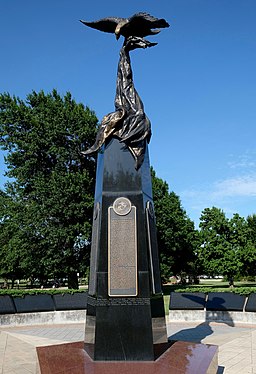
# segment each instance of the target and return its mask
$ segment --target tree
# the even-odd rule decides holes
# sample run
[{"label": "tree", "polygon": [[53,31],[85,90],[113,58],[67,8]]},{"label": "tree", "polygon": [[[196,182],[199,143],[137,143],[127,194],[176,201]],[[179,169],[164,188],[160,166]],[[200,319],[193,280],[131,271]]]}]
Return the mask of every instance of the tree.
[{"label": "tree", "polygon": [[254,215],[250,215],[247,217],[248,231],[248,237],[249,239],[253,244],[256,248],[256,214],[252,214]]},{"label": "tree", "polygon": [[195,264],[195,259],[194,252],[196,241],[196,231],[194,228],[194,223],[189,219],[181,205],[179,197],[173,192],[169,192],[169,188],[167,183],[161,179],[157,177],[155,172],[152,168],[151,172],[152,176],[153,196],[155,209],[158,239],[158,244],[160,256],[160,261],[161,273],[163,280],[167,281],[172,274],[175,275],[190,274],[196,272],[193,268]]},{"label": "tree", "polygon": [[[88,264],[94,189],[95,165],[95,159],[91,157],[82,157],[81,152],[89,147],[93,143],[96,133],[97,119],[94,113],[82,104],[77,104],[68,92],[63,98],[54,90],[50,94],[31,92],[25,101],[8,94],[0,94],[0,145],[3,150],[7,151],[6,162],[8,168],[7,176],[14,179],[7,183],[5,193],[11,199],[11,203],[6,205],[6,211],[1,213],[6,217],[2,222],[1,229],[9,231],[13,223],[16,233],[12,233],[0,250],[15,253],[31,253],[33,248],[38,260],[33,271],[34,266],[23,263],[26,274],[31,273],[41,275],[68,276],[69,287],[78,288],[76,272],[83,271]],[[10,243],[15,237],[15,246],[10,247]],[[32,257],[23,255],[27,260]],[[17,260],[22,264],[20,256]]]},{"label": "tree", "polygon": [[243,274],[245,275],[254,276],[255,278],[256,272],[255,274],[256,264],[256,214],[252,214],[254,215],[249,215],[246,220],[246,226],[247,230],[246,235],[246,245],[245,245],[243,250],[241,253],[241,260],[243,263]]},{"label": "tree", "polygon": [[244,220],[236,213],[230,221],[226,218],[225,214],[221,209],[214,207],[204,209],[200,218],[200,248],[198,248],[198,258],[202,271],[208,275],[213,276],[221,274],[231,279],[236,275],[241,273],[243,266],[241,259],[241,254],[246,243],[246,229]]},{"label": "tree", "polygon": [[0,276],[5,279],[11,279],[13,284],[15,279],[19,279],[24,274],[20,265],[21,261],[21,250],[19,244],[16,237],[17,231],[17,225],[15,225],[15,222],[10,219],[10,213],[7,214],[11,204],[11,200],[4,192],[0,191],[0,250]]}]

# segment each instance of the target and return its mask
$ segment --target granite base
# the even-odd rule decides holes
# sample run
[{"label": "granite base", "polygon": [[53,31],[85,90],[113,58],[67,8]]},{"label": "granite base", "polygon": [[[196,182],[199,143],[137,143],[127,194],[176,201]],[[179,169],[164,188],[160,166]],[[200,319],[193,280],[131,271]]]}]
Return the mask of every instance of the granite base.
[{"label": "granite base", "polygon": [[186,342],[180,341],[169,343],[164,347],[160,345],[156,350],[161,355],[154,361],[93,361],[84,349],[84,342],[69,343],[51,346],[37,347],[37,351],[40,369],[40,374],[134,374],[216,374],[218,367],[218,347],[214,345],[210,345]]}]

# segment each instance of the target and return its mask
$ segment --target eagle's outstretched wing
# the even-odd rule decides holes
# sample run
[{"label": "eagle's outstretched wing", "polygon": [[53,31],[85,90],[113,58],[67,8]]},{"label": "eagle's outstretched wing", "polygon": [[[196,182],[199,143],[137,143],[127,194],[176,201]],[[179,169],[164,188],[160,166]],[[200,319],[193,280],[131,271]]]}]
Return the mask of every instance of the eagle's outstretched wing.
[{"label": "eagle's outstretched wing", "polygon": [[169,24],[163,19],[159,19],[150,15],[151,14],[145,13],[138,13],[129,18],[129,23],[125,24],[122,31],[124,35],[125,34],[140,36],[144,37],[144,36],[157,34],[161,31],[159,30],[152,30],[152,29],[169,27]]},{"label": "eagle's outstretched wing", "polygon": [[147,13],[136,13],[125,22],[119,22],[120,28],[118,33],[126,38],[133,36],[144,37],[144,36],[157,34],[161,31],[154,29],[159,28],[169,27],[169,24],[162,18],[158,18],[154,17]]},{"label": "eagle's outstretched wing", "polygon": [[163,28],[168,27],[170,26],[166,20],[162,18],[162,19],[157,18],[147,13],[142,12],[134,14],[132,17],[129,18],[129,23],[131,27],[135,28],[146,28],[150,29],[155,28]]},{"label": "eagle's outstretched wing", "polygon": [[79,21],[81,22],[87,26],[101,31],[110,33],[114,33],[116,28],[119,23],[125,20],[124,18],[114,17],[106,17],[108,18],[104,18],[97,21],[91,22],[89,22],[82,20]]},{"label": "eagle's outstretched wing", "polygon": [[161,28],[170,27],[166,20],[157,18],[150,15],[151,14],[141,12],[134,15],[128,19],[127,18],[113,17],[104,18],[97,21],[91,22],[80,20],[85,25],[96,29],[105,32],[112,33],[116,33],[117,40],[121,34],[126,38],[130,36],[144,37],[148,35],[152,35],[156,34],[160,32],[160,30],[154,30],[157,28]]}]

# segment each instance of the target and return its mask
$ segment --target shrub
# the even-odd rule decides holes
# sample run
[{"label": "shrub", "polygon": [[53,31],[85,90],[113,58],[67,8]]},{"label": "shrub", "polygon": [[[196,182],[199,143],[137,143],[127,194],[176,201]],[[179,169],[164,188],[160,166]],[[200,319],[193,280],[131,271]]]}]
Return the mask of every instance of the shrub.
[{"label": "shrub", "polygon": [[46,294],[50,295],[61,294],[72,294],[80,292],[85,292],[85,290],[83,289],[78,289],[80,290],[74,289],[53,289],[47,290],[29,289],[25,290],[13,289],[0,289],[0,296],[3,295],[8,295],[14,297],[24,297],[27,295],[31,295]]}]

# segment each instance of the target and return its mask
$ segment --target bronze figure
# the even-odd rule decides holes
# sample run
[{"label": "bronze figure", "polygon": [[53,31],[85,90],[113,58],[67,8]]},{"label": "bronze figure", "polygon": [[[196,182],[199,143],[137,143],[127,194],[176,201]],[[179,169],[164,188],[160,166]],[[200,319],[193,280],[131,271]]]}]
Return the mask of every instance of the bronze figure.
[{"label": "bronze figure", "polygon": [[104,32],[115,33],[117,40],[121,35],[127,38],[131,36],[145,37],[145,36],[158,34],[161,30],[152,30],[152,29],[169,27],[169,24],[163,19],[159,19],[152,16],[146,13],[138,13],[129,18],[110,17],[106,18],[96,21],[92,22],[88,22],[81,20],[82,23],[88,26]]},{"label": "bronze figure", "polygon": [[115,105],[115,111],[106,115],[103,119],[99,128],[95,143],[92,147],[82,154],[88,155],[100,149],[100,148],[110,136],[115,136],[128,147],[135,159],[135,167],[137,171],[144,160],[146,142],[149,142],[151,134],[151,127],[150,122],[145,114],[143,104],[134,86],[133,81],[129,52],[137,48],[144,48],[151,47],[157,44],[144,39],[144,36],[157,34],[161,31],[151,29],[169,27],[169,24],[163,19],[158,19],[146,13],[138,13],[127,19],[114,17],[106,18],[93,22],[80,21],[86,25],[104,32],[115,33],[117,39],[122,35],[125,39],[120,52],[120,58],[118,66]]}]

